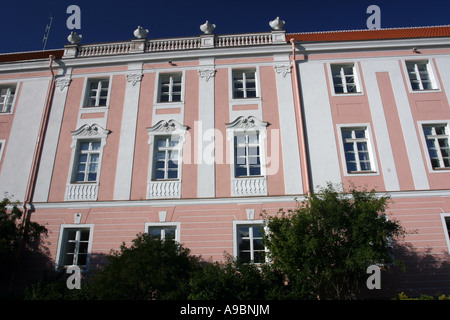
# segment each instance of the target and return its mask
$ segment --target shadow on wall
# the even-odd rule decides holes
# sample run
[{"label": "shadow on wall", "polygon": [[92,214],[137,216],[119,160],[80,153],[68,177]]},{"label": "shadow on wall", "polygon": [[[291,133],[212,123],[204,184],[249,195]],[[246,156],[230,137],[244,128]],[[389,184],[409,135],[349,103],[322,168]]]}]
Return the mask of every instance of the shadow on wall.
[{"label": "shadow on wall", "polygon": [[432,253],[432,249],[428,248],[420,252],[407,242],[400,244],[396,244],[394,251],[395,258],[401,261],[394,266],[391,266],[389,270],[381,273],[381,289],[377,290],[364,290],[363,295],[369,298],[385,298],[390,299],[402,292],[406,293],[410,297],[418,297],[422,295],[428,295],[436,297],[441,294],[450,295],[450,255],[444,251],[440,254]]}]

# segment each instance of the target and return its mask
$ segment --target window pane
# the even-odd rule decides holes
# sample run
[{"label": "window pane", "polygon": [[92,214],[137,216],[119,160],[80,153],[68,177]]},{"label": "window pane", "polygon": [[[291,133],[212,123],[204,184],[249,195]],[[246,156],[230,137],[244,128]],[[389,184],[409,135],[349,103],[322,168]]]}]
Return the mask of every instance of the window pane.
[{"label": "window pane", "polygon": [[165,235],[164,239],[166,239],[175,240],[176,230],[176,228],[166,228],[165,231]]}]

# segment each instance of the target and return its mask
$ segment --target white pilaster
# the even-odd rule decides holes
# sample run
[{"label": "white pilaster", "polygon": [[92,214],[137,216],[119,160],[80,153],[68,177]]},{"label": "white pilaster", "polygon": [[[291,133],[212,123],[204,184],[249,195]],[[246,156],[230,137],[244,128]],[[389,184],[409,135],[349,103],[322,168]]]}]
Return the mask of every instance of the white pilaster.
[{"label": "white pilaster", "polygon": [[[280,120],[281,146],[280,151],[282,155],[284,173],[285,189],[285,195],[294,194],[303,194],[302,177],[300,159],[299,147],[297,135],[296,116],[295,112],[294,97],[292,87],[292,69],[290,60],[288,55],[275,56],[274,66],[275,70],[279,114]],[[271,150],[271,153],[274,154],[275,150]]]},{"label": "white pilaster", "polygon": [[142,63],[137,63],[139,64],[129,66],[129,70],[127,74],[127,79],[121,130],[117,163],[114,191],[114,200],[126,200],[130,198],[132,174],[136,133],[137,119],[140,92],[142,73]]},{"label": "white pilaster", "polygon": [[198,160],[198,184],[197,192],[199,198],[210,197],[215,197],[215,185],[214,144],[214,96],[215,74],[214,58],[201,59],[199,65],[199,132],[197,136],[198,141],[196,141],[197,149],[196,151],[198,156],[193,158]]},{"label": "white pilaster", "polygon": [[36,184],[37,187],[35,191],[34,198],[34,202],[46,202],[48,199],[54,164],[58,143],[65,107],[67,95],[71,80],[71,68],[66,71],[64,76],[57,77],[55,81],[55,87],[52,105],[45,137],[41,158],[41,164],[39,168]]}]

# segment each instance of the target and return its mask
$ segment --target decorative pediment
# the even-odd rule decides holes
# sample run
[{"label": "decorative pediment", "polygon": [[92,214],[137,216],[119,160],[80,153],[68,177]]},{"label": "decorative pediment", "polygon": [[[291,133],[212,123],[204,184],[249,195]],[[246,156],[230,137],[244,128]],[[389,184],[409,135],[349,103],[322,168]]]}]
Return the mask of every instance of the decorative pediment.
[{"label": "decorative pediment", "polygon": [[147,129],[149,134],[168,133],[184,132],[186,131],[188,127],[183,125],[172,119],[167,121],[166,120],[162,120],[157,123],[153,126]]},{"label": "decorative pediment", "polygon": [[228,129],[254,129],[263,128],[267,127],[268,123],[260,120],[257,118],[253,116],[243,117],[245,116],[240,116],[232,122],[227,124],[226,125]]},{"label": "decorative pediment", "polygon": [[91,125],[85,124],[78,129],[74,131],[71,132],[73,137],[73,138],[90,137],[97,137],[102,138],[107,136],[110,132],[110,130],[105,129],[99,125],[97,124],[93,124]]}]

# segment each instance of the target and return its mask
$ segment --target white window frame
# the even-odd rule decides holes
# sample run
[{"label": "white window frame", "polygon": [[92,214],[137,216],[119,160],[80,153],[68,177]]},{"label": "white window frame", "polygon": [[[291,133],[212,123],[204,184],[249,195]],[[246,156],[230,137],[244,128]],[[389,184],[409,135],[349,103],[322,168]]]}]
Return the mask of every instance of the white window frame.
[{"label": "white window frame", "polygon": [[175,242],[180,242],[180,231],[181,223],[179,222],[149,222],[145,223],[145,233],[149,233],[149,229],[153,227],[156,228],[162,228],[161,237],[162,240],[164,240],[164,228],[175,228]]},{"label": "white window frame", "polygon": [[[360,123],[356,124],[341,124],[337,126],[337,133],[339,142],[339,146],[343,165],[343,171],[345,176],[352,176],[359,175],[357,176],[379,175],[379,171],[374,147],[372,134],[370,124],[366,123]],[[366,134],[365,141],[367,142],[367,146],[370,159],[371,170],[351,171],[347,170],[347,162],[345,153],[344,142],[342,135],[342,130],[348,130],[350,129],[364,129]],[[361,139],[355,139],[355,143],[356,142]],[[359,169],[359,162],[357,164]]]},{"label": "white window frame", "polygon": [[[110,131],[96,124],[88,125],[90,124],[85,124],[72,133],[72,142],[71,146],[72,150],[71,161],[69,168],[65,199],[66,201],[73,200],[97,200],[98,188],[101,172],[102,161],[104,149],[106,145],[106,139]],[[100,142],[98,169],[96,179],[96,181],[80,182],[76,182],[75,175],[77,170],[77,166],[79,151],[79,147],[81,142],[91,141],[89,140],[99,140]]]},{"label": "white window frame", "polygon": [[[72,265],[64,265],[64,257],[66,253],[65,250],[65,245],[67,242],[67,234],[66,232],[70,229],[75,229],[78,231],[82,230],[89,230],[89,237],[87,250],[86,265],[84,266],[80,266],[82,270],[87,271],[89,270],[92,248],[94,225],[92,224],[61,224],[60,229],[56,259],[55,264],[55,268],[58,270],[67,268]],[[77,242],[75,249],[75,254],[78,254],[77,250],[79,249],[79,242]],[[77,238],[79,234],[77,231],[77,236]],[[74,259],[78,259],[78,255],[77,257]]]},{"label": "white window frame", "polygon": [[[229,162],[231,166],[230,175],[231,173],[231,192],[232,196],[256,196],[267,195],[267,183],[266,160],[267,127],[268,123],[264,122],[253,116],[240,116],[232,122],[227,124],[227,139],[229,142]],[[235,143],[234,139],[236,135],[244,135],[249,133],[252,134],[258,133],[259,137],[259,148],[260,152],[259,156],[260,162],[260,175],[256,176],[236,176],[235,149]]]},{"label": "white window frame", "polygon": [[[152,181],[175,180],[180,180],[181,165],[180,148],[181,148],[180,143],[181,143],[179,135],[171,134],[173,135],[154,135],[154,145],[152,167]],[[170,169],[168,166],[169,161],[172,160],[169,155],[171,151],[177,151],[178,155],[175,160],[177,165],[177,178],[169,178],[168,175]],[[163,152],[165,153],[163,173],[164,173],[164,178],[160,179],[156,179],[157,166],[158,160],[155,155],[159,152]],[[163,139],[167,142],[169,142],[169,146],[158,147],[158,141]],[[170,141],[174,140],[176,139],[178,141],[177,146],[172,148],[170,145]]]},{"label": "white window frame", "polygon": [[4,153],[5,143],[6,145],[6,140],[0,140],[0,162],[1,164],[3,153]]},{"label": "white window frame", "polygon": [[[434,121],[419,121],[418,124],[421,139],[426,159],[427,159],[427,165],[430,173],[437,173],[450,170],[450,167],[441,167],[433,168],[432,161],[429,152],[424,130],[424,126],[445,126],[446,132],[446,136],[449,144],[450,142],[450,120],[436,120]],[[440,152],[438,154],[439,158],[439,161],[442,165],[442,156]],[[432,138],[436,139],[443,136],[439,136],[435,135],[437,136],[432,136]],[[440,147],[439,150],[440,151]]]},{"label": "white window frame", "polygon": [[[8,111],[4,111],[4,104],[1,108],[0,111],[0,115],[11,114],[12,114],[15,104],[17,96],[18,90],[18,85],[16,84],[0,84],[0,100],[3,104],[4,103],[6,99],[10,98],[11,94],[10,92],[13,87],[14,91],[14,95],[12,99],[12,101],[10,101],[10,107]],[[2,99],[1,94],[1,90],[7,88],[7,92],[4,99]]]},{"label": "white window frame", "polygon": [[[449,232],[450,224],[450,213],[446,212],[448,213],[440,213],[441,221],[443,229],[444,235],[446,241],[447,247],[448,252],[450,253],[450,237]],[[448,218],[449,220],[449,225],[447,226],[446,218]]]},{"label": "white window frame", "polygon": [[[113,76],[110,75],[106,76],[97,76],[86,78],[85,82],[85,86],[84,95],[81,101],[82,101],[82,106],[81,104],[82,109],[86,109],[89,110],[94,109],[94,112],[96,108],[103,109],[104,109],[109,107],[112,84],[112,77]],[[105,105],[97,105],[97,101],[96,104],[92,106],[89,105],[89,104],[91,93],[90,87],[91,83],[95,82],[97,81],[108,81],[107,96]],[[99,99],[99,96],[97,96],[97,100]]]},{"label": "white window frame", "polygon": [[[261,226],[261,227],[266,235],[267,231],[267,227],[264,222],[264,220],[233,220],[233,255],[235,258],[239,258],[239,241],[238,236],[239,238],[238,227],[248,227]],[[264,262],[260,262],[254,263],[254,253],[255,251],[253,245],[253,241],[250,241],[250,257],[251,263],[258,265],[269,261],[268,249],[265,246],[264,249],[265,257]],[[250,240],[253,240],[253,233],[252,235],[253,229],[250,233]]]},{"label": "white window frame", "polygon": [[[331,91],[333,96],[354,95],[361,95],[363,94],[359,71],[358,64],[357,62],[335,62],[329,63],[328,74],[329,72]],[[354,85],[356,88],[356,92],[348,92],[348,87],[347,79],[348,75],[346,75],[344,71],[344,67],[351,67],[353,71]],[[340,68],[339,77],[341,84],[335,85],[335,76],[333,76],[333,68]],[[341,85],[343,89],[343,92],[336,92],[336,85]]]},{"label": "white window frame", "polygon": [[[158,73],[158,80],[156,83],[155,93],[156,91],[155,100],[156,98],[155,104],[167,105],[174,104],[184,104],[185,78],[185,71],[162,71]],[[173,101],[173,76],[181,76],[180,91],[180,101]],[[169,91],[168,95],[169,97],[169,101],[161,101],[161,97],[162,81],[165,77],[169,77]]]},{"label": "white window frame", "polygon": [[[183,149],[185,141],[185,135],[188,127],[183,125],[172,119],[170,120],[161,120],[151,127],[147,128],[149,136],[148,142],[150,146],[148,173],[147,192],[147,199],[158,198],[181,198],[181,187],[183,163]],[[177,179],[157,180],[153,180],[156,161],[155,157],[156,141],[159,137],[163,137],[166,136],[173,136],[179,138],[178,147],[178,175]]]},{"label": "white window frame", "polygon": [[[260,86],[259,68],[254,66],[248,67],[243,66],[241,67],[229,68],[230,93],[230,100],[235,101],[258,101],[261,99]],[[255,97],[247,97],[247,92],[246,88],[247,84],[245,77],[245,73],[254,72],[255,80]],[[242,90],[244,93],[244,97],[235,97],[235,85],[234,74],[239,72],[244,74],[243,79],[243,86]]]},{"label": "white window frame", "polygon": [[[404,69],[406,76],[407,81],[409,90],[411,93],[430,92],[434,92],[440,90],[437,79],[435,75],[434,65],[432,59],[428,59],[424,59],[412,60],[405,60],[403,66],[404,64]],[[431,89],[424,89],[422,80],[417,65],[420,64],[426,64],[427,73],[432,87]],[[413,71],[415,75],[419,85],[419,89],[413,89],[413,84],[412,86],[411,80],[410,73],[408,69],[408,64],[414,64],[414,71]]]},{"label": "white window frame", "polygon": [[[101,151],[101,139],[78,139],[77,142],[76,152],[74,162],[74,169],[72,175],[72,183],[82,183],[86,182],[89,183],[93,183],[98,181],[100,165]],[[96,180],[89,180],[89,176],[91,172],[90,167],[92,163],[92,155],[98,155],[97,169],[95,172],[96,176]],[[83,180],[78,180],[78,174],[81,172],[77,169],[80,163],[79,158],[80,160],[81,155],[86,155],[86,159],[85,168],[83,175],[84,176]],[[82,150],[80,145],[84,143],[88,143],[88,150]],[[99,143],[99,149],[92,149],[93,143]]]}]

